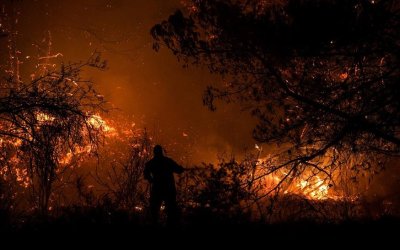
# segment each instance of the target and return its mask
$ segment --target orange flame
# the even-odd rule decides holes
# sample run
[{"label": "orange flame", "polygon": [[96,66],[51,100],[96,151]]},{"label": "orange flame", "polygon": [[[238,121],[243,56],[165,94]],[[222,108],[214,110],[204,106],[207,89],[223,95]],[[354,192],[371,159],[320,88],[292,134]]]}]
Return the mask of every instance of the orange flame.
[{"label": "orange flame", "polygon": [[115,132],[115,128],[112,127],[108,125],[106,121],[99,115],[92,115],[89,119],[88,121],[94,128],[102,130],[104,132],[110,133]]}]

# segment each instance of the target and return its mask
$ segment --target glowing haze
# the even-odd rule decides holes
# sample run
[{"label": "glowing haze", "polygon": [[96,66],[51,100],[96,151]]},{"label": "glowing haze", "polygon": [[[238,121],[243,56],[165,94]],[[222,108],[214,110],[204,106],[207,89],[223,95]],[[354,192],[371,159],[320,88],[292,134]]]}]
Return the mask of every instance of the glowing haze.
[{"label": "glowing haze", "polygon": [[[94,51],[102,53],[103,59],[108,60],[108,68],[104,71],[87,71],[82,73],[96,82],[99,92],[117,109],[112,111],[117,116],[127,116],[136,127],[147,128],[155,143],[164,145],[168,154],[179,160],[184,165],[202,162],[214,162],[219,153],[240,155],[247,149],[261,152],[261,147],[254,148],[255,142],[250,135],[256,122],[246,111],[242,112],[238,105],[219,103],[217,111],[212,112],[202,105],[202,93],[207,85],[221,81],[218,76],[211,76],[207,70],[191,67],[184,69],[170,51],[162,48],[157,54],[152,48],[152,39],[149,33],[151,27],[167,17],[177,9],[183,7],[180,0],[68,0],[62,1],[42,0],[13,1],[17,22],[17,46],[20,50],[21,72],[30,72],[37,62],[38,55],[42,55],[39,59],[45,62],[67,62],[86,61]],[[317,176],[313,178],[304,178],[294,183],[289,191],[302,194],[312,199],[336,198],[330,192],[330,186],[326,181]],[[388,166],[393,169],[377,177],[371,193],[375,197],[380,196],[384,198],[397,190],[400,182],[398,176],[397,160]],[[93,126],[103,127],[106,132],[112,133],[113,129],[96,114],[90,121]],[[52,50],[48,57],[43,57],[43,52],[37,50],[51,43]],[[37,119],[42,122],[53,121],[54,117],[39,113]],[[281,180],[283,176],[271,176],[271,183],[275,184]],[[71,159],[71,155],[67,155],[61,162],[68,163]],[[7,54],[6,46],[0,46],[2,54]],[[347,73],[342,73],[339,78],[347,79]],[[24,182],[24,178],[20,177],[19,181]],[[24,176],[23,172],[17,175]]]},{"label": "glowing haze", "polygon": [[152,26],[183,6],[179,0],[151,0],[141,1],[119,0],[72,0],[66,1],[35,0],[14,2],[14,7],[19,11],[17,29],[21,31],[18,40],[18,45],[21,51],[22,67],[33,66],[33,57],[38,54],[38,46],[51,38],[53,54],[61,61],[76,61],[85,60],[95,51],[101,51],[104,59],[108,60],[108,68],[105,72],[92,71],[86,73],[96,83],[99,90],[122,114],[129,116],[137,126],[146,127],[155,138],[155,142],[166,145],[167,153],[175,157],[189,154],[189,160],[183,164],[213,161],[220,152],[239,154],[246,148],[252,149],[254,145],[251,135],[254,120],[245,112],[241,112],[239,106],[221,104],[216,112],[211,112],[202,105],[202,92],[206,86],[220,80],[212,76],[204,69],[184,69],[172,54],[166,48],[157,53],[152,48],[152,41],[149,31]]}]

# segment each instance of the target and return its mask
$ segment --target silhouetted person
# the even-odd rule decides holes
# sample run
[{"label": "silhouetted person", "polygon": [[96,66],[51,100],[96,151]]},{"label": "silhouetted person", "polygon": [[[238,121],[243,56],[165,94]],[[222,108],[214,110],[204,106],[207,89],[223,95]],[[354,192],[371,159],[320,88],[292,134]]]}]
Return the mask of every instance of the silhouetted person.
[{"label": "silhouetted person", "polygon": [[154,157],[145,164],[144,175],[145,179],[151,183],[150,204],[151,215],[154,223],[158,223],[160,207],[164,200],[167,216],[167,225],[173,225],[177,223],[178,219],[178,209],[176,199],[176,190],[174,177],[173,173],[182,173],[184,169],[173,160],[163,155],[163,148],[159,145],[154,146]]}]

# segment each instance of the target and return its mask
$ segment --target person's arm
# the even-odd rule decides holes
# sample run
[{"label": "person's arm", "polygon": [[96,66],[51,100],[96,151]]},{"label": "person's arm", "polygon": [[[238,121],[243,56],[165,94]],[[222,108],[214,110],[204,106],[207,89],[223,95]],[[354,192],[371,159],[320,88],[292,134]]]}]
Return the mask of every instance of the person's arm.
[{"label": "person's arm", "polygon": [[153,177],[152,177],[149,164],[146,163],[144,170],[144,178],[150,182],[150,183],[153,182]]},{"label": "person's arm", "polygon": [[170,159],[171,165],[172,166],[172,170],[174,173],[178,173],[179,174],[183,172],[184,170],[184,168],[174,161],[175,160]]}]

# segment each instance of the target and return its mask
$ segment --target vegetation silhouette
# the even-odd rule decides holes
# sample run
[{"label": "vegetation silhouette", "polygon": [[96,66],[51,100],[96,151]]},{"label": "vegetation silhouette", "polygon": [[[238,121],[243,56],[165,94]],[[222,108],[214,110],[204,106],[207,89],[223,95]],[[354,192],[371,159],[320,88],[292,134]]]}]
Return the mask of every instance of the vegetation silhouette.
[{"label": "vegetation silhouette", "polygon": [[165,46],[175,55],[184,66],[206,66],[210,72],[222,76],[224,83],[211,85],[205,91],[203,102],[212,110],[216,109],[215,101],[238,102],[258,119],[253,135],[257,141],[271,145],[276,145],[280,148],[275,157],[278,162],[269,169],[270,173],[284,169],[289,179],[299,177],[307,170],[332,178],[332,172],[345,170],[346,166],[371,173],[380,170],[391,156],[399,157],[400,149],[399,127],[400,111],[398,80],[400,75],[398,54],[400,37],[397,31],[400,25],[398,1],[392,0],[373,1],[365,0],[342,1],[338,0],[272,1],[196,0],[187,2],[187,9],[179,10],[151,29],[155,51]]},{"label": "vegetation silhouette", "polygon": [[[210,71],[224,77],[224,85],[207,87],[203,103],[215,111],[215,100],[240,101],[260,121],[254,132],[254,138],[261,142],[282,146],[282,151],[261,162],[260,154],[248,155],[241,162],[233,157],[223,157],[216,163],[183,168],[173,160],[163,155],[162,146],[154,146],[154,158],[149,160],[153,141],[146,131],[135,131],[132,122],[120,129],[110,128],[106,138],[105,123],[99,114],[107,111],[107,102],[92,82],[82,78],[82,69],[88,66],[103,70],[107,67],[98,53],[94,53],[87,62],[62,64],[57,68],[49,65],[60,54],[52,53],[50,35],[45,39],[35,74],[20,71],[21,53],[17,48],[15,24],[9,6],[22,1],[7,1],[1,15],[0,41],[7,45],[5,61],[1,66],[0,89],[0,231],[33,232],[58,232],[62,230],[84,232],[147,232],[154,229],[146,223],[145,207],[150,207],[153,223],[158,223],[161,204],[165,203],[168,225],[175,225],[180,221],[178,203],[182,209],[182,226],[192,232],[204,228],[218,236],[224,230],[239,238],[245,232],[260,230],[274,236],[290,233],[290,237],[311,228],[315,237],[342,230],[343,235],[357,231],[372,234],[389,225],[399,225],[399,205],[384,200],[368,204],[367,199],[315,200],[300,194],[286,192],[284,185],[293,183],[307,171],[314,176],[321,174],[331,181],[334,172],[372,173],[381,168],[388,157],[399,156],[399,44],[399,4],[393,0],[328,0],[280,1],[270,4],[266,1],[194,0],[185,11],[179,11],[151,29],[156,51],[164,44],[186,65],[208,66]],[[264,177],[283,171],[285,176],[270,190],[266,190]],[[96,171],[82,170],[82,161],[94,155]],[[150,197],[147,189],[146,180],[151,183]],[[181,173],[175,184],[174,173]],[[111,140],[120,147],[111,148]],[[355,186],[347,179],[346,185]]]}]

